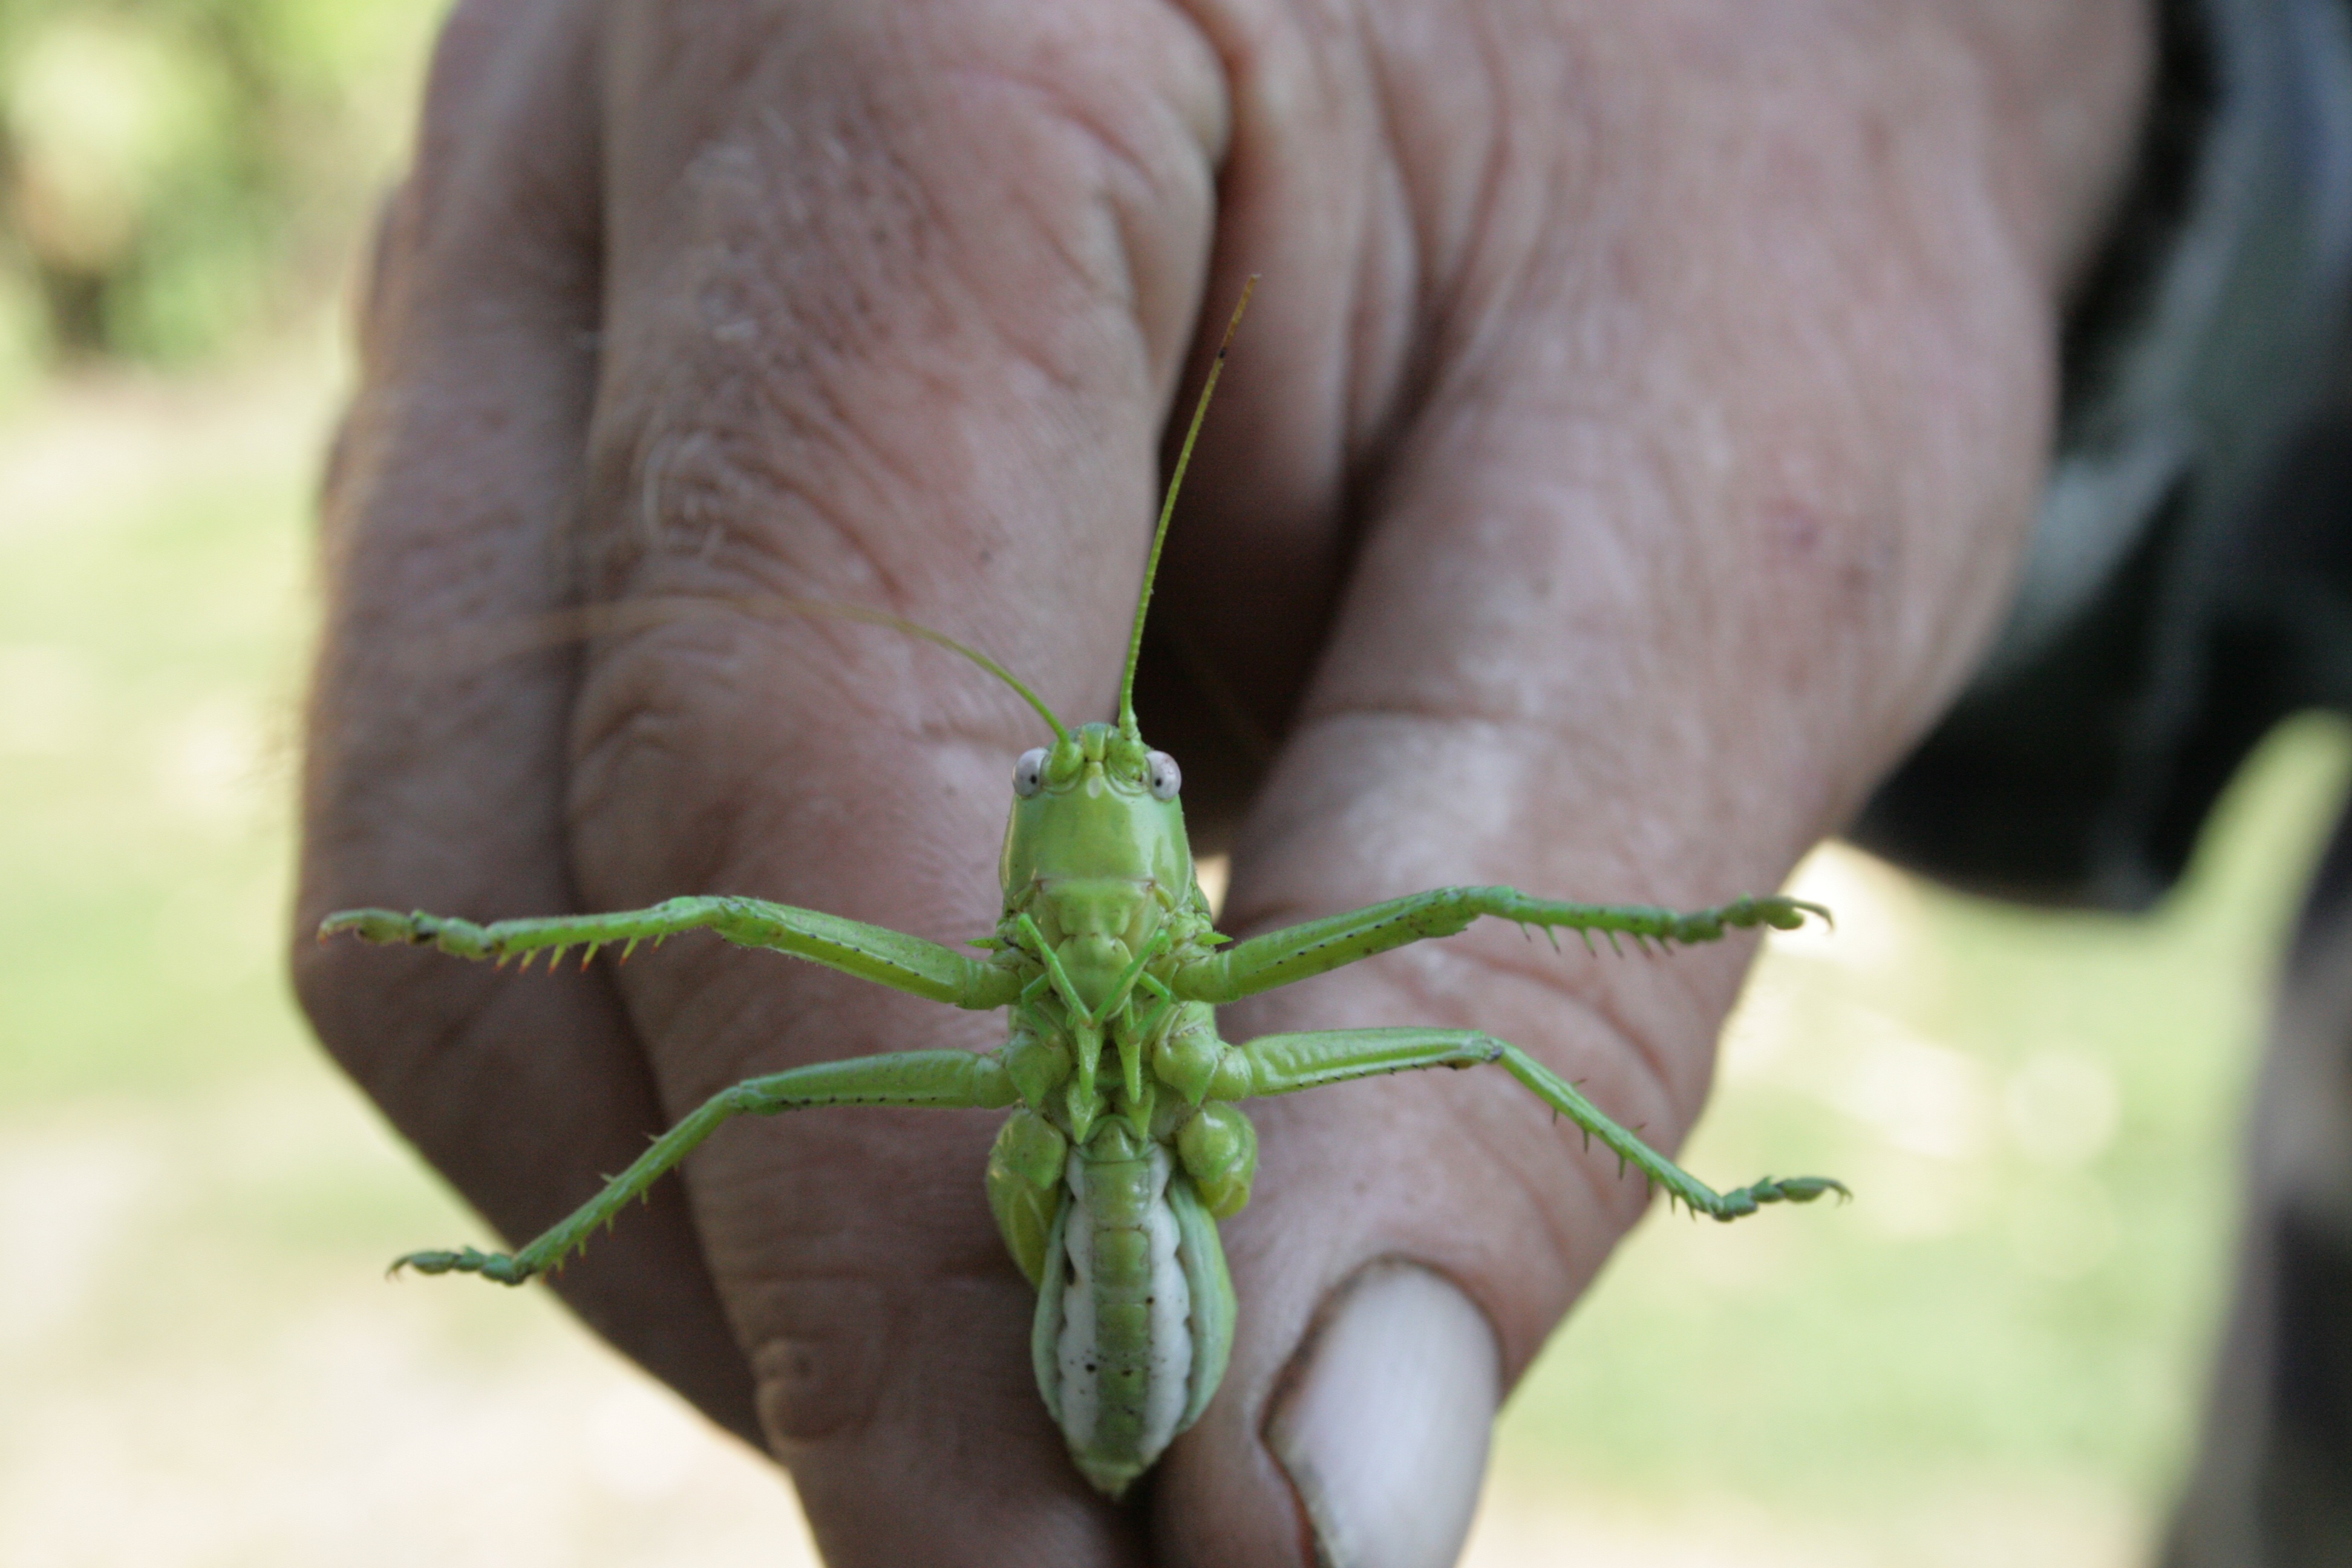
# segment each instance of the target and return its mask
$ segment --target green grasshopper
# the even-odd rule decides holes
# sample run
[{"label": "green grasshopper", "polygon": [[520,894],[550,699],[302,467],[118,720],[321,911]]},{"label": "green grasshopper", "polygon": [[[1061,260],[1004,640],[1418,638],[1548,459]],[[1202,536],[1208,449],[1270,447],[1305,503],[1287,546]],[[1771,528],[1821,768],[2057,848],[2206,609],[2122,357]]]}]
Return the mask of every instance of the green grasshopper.
[{"label": "green grasshopper", "polygon": [[1699,912],[1549,901],[1501,886],[1442,888],[1235,942],[1217,933],[1188,847],[1177,763],[1142,740],[1131,700],[1144,621],[1174,501],[1248,290],[1208,374],[1161,510],[1133,626],[1117,722],[1068,727],[1025,685],[976,649],[881,613],[838,607],[848,616],[901,626],[967,657],[1028,700],[1054,737],[1017,759],[1001,868],[1003,916],[979,959],[886,928],[748,897],[679,897],[645,910],[477,923],[427,913],[361,909],[329,915],[320,930],[482,960],[599,949],[703,929],[961,1009],[1010,1009],[1010,1037],[1000,1051],[919,1050],[801,1067],[749,1079],[718,1094],[673,1127],[589,1202],[518,1252],[424,1251],[396,1260],[425,1273],[473,1272],[512,1286],[560,1265],[730,1118],[835,1104],[1010,1109],[986,1166],[986,1190],[1005,1245],[1038,1294],[1031,1346],[1038,1386],[1077,1467],[1100,1491],[1118,1499],[1203,1411],[1225,1372],[1237,1309],[1216,1226],[1249,1201],[1257,1137],[1237,1101],[1402,1070],[1498,1063],[1548,1105],[1691,1210],[1727,1221],[1775,1202],[1804,1203],[1845,1187],[1827,1177],[1768,1180],[1716,1193],[1609,1118],[1570,1084],[1512,1045],[1472,1029],[1396,1027],[1276,1034],[1234,1045],[1218,1035],[1215,1007],[1424,939],[1453,935],[1480,917],[1660,945],[1715,941],[1730,928],[1794,929],[1821,907],[1787,897],[1748,898]]}]

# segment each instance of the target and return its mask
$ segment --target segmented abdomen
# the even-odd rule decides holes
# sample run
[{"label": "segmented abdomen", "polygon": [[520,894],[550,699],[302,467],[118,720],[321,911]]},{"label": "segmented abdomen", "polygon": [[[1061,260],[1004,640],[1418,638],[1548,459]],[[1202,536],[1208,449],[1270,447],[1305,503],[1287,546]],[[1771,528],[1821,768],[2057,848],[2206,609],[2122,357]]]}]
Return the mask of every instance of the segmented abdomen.
[{"label": "segmented abdomen", "polygon": [[1172,1164],[1165,1147],[1150,1142],[1139,1159],[1090,1160],[1075,1151],[1066,1169],[1069,1194],[1058,1229],[1061,1243],[1059,1321],[1051,1349],[1057,1386],[1050,1398],[1076,1460],[1099,1489],[1117,1492],[1153,1462],[1185,1422],[1193,1362],[1191,1289],[1179,1258],[1180,1228],[1166,1194]]}]

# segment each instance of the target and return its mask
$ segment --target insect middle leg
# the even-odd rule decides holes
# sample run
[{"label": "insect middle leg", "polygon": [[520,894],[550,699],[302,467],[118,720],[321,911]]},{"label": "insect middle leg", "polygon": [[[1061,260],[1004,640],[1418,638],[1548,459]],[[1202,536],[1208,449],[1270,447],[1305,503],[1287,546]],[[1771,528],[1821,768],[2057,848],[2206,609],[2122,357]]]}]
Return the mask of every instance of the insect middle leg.
[{"label": "insect middle leg", "polygon": [[1182,1000],[1222,1005],[1329,971],[1416,941],[1454,935],[1482,917],[1502,919],[1528,928],[1576,931],[1590,945],[1592,932],[1615,944],[1621,936],[1664,946],[1714,942],[1731,930],[1767,926],[1786,931],[1801,925],[1808,915],[1829,917],[1819,904],[1783,896],[1750,897],[1692,912],[1641,905],[1598,905],[1539,899],[1504,886],[1464,886],[1433,889],[1265,933],[1192,962],[1177,970],[1171,989]]},{"label": "insect middle leg", "polygon": [[1717,1193],[1607,1116],[1574,1087],[1520,1049],[1489,1035],[1469,1030],[1405,1027],[1279,1034],[1260,1037],[1236,1047],[1250,1068],[1252,1095],[1281,1094],[1375,1075],[1441,1067],[1458,1068],[1498,1063],[1558,1113],[1566,1117],[1676,1201],[1724,1222],[1753,1213],[1763,1204],[1810,1202],[1829,1192],[1848,1194],[1843,1184],[1827,1177],[1766,1178],[1727,1193]]},{"label": "insect middle leg", "polygon": [[409,1254],[394,1261],[393,1268],[413,1268],[423,1273],[473,1272],[512,1286],[560,1264],[584,1247],[591,1237],[727,1121],[739,1114],[772,1114],[807,1107],[857,1104],[902,1107],[1000,1108],[1013,1103],[1018,1094],[996,1057],[950,1049],[892,1054],[804,1066],[743,1081],[715,1095],[655,1141],[650,1148],[585,1205],[514,1254],[486,1253],[473,1247]]}]

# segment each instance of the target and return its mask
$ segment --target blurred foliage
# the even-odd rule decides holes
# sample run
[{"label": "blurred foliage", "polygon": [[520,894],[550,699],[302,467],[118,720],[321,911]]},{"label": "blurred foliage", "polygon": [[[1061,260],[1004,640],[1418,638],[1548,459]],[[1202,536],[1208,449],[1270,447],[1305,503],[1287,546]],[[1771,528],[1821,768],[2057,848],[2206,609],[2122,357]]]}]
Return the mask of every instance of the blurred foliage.
[{"label": "blurred foliage", "polygon": [[[571,1327],[546,1293],[390,1288],[378,1270],[397,1250],[481,1232],[316,1057],[281,979],[300,669],[310,612],[305,520],[341,363],[320,321],[399,158],[439,0],[0,0],[0,1564],[491,1564],[814,1561],[772,1476]],[[1727,1037],[1722,1091],[1687,1154],[1718,1180],[1796,1165],[1851,1178],[1857,1201],[1724,1228],[1654,1216],[1638,1231],[1507,1409],[1475,1563],[1848,1568],[2110,1568],[2147,1560],[2191,1447],[2237,1221],[2240,1124],[2283,927],[2352,767],[2352,726],[2308,720],[2274,735],[2221,811],[2189,881],[2156,916],[2133,921],[2004,909],[1948,895],[1832,847],[1799,883],[1839,910],[1840,927],[1775,935]],[[9,399],[54,364],[215,362],[195,376],[65,376]]]},{"label": "blurred foliage", "polygon": [[299,312],[334,283],[352,235],[384,175],[414,98],[417,39],[439,7],[410,0],[0,0],[0,390],[52,364],[105,357],[181,364],[215,353],[247,331]]}]

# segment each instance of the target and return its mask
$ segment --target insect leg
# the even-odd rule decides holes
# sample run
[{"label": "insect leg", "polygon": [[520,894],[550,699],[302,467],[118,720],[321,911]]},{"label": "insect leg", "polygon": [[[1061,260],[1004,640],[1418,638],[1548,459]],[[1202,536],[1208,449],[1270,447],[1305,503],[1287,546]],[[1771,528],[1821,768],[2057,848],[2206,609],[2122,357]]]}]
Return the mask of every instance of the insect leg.
[{"label": "insect leg", "polygon": [[1619,934],[1670,945],[1716,941],[1729,930],[1763,926],[1794,930],[1810,914],[1829,918],[1821,905],[1782,896],[1744,898],[1714,908],[1685,912],[1647,906],[1584,904],[1538,899],[1504,886],[1441,888],[1262,934],[1187,963],[1175,972],[1171,990],[1181,999],[1221,1005],[1329,971],[1416,941],[1454,935],[1480,917],[1501,918],[1525,926],[1601,933],[1613,942]]},{"label": "insect leg", "polygon": [[937,1002],[982,1011],[1017,1000],[1022,978],[1014,969],[965,956],[934,942],[861,921],[744,896],[679,897],[646,910],[597,914],[509,920],[485,925],[422,911],[361,909],[332,913],[320,924],[320,941],[347,931],[372,943],[429,945],[461,958],[502,960],[520,954],[525,963],[541,950],[551,951],[551,965],[571,948],[624,947],[624,956],[639,943],[703,928],[740,945],[774,950]]},{"label": "insect leg", "polygon": [[1222,1380],[1229,1362],[1238,1310],[1215,1219],[1187,1177],[1180,1177],[1170,1182],[1166,1195],[1179,1229],[1178,1261],[1186,1278],[1190,1302],[1189,1321],[1193,1351],[1185,1406],[1177,1423],[1177,1432],[1188,1429],[1202,1412]]},{"label": "insect leg", "polygon": [[1051,1233],[1062,1208],[1062,1187],[1069,1149],[1067,1139],[1043,1116],[1024,1107],[1004,1121],[993,1144],[985,1174],[987,1194],[1003,1239],[1032,1287],[1039,1287],[1053,1256],[1050,1245]]},{"label": "insect leg", "polygon": [[1018,1094],[996,1057],[950,1049],[892,1054],[810,1065],[747,1080],[719,1092],[657,1138],[646,1152],[578,1210],[514,1254],[485,1253],[475,1248],[413,1253],[395,1260],[393,1268],[409,1267],[425,1273],[474,1272],[511,1286],[555,1267],[583,1248],[592,1236],[727,1121],[739,1114],[772,1114],[807,1107],[857,1104],[905,1107],[993,1108],[1013,1104]]},{"label": "insect leg", "polygon": [[1441,1067],[1462,1068],[1496,1062],[1554,1110],[1690,1209],[1726,1221],[1754,1213],[1761,1204],[1810,1202],[1829,1192],[1848,1195],[1843,1184],[1827,1177],[1769,1178],[1727,1193],[1717,1193],[1610,1118],[1570,1084],[1516,1047],[1477,1031],[1406,1027],[1280,1034],[1260,1037],[1239,1047],[1250,1065],[1254,1095],[1280,1094],[1375,1075]]}]

